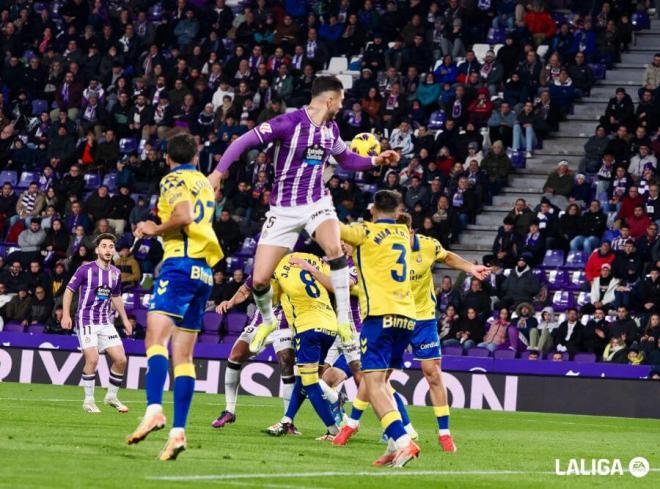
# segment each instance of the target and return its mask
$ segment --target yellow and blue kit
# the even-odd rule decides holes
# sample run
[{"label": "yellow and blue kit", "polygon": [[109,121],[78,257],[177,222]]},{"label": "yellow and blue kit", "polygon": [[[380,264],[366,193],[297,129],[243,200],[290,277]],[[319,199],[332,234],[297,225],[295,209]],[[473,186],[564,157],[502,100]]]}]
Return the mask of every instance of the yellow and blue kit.
[{"label": "yellow and blue kit", "polygon": [[290,258],[295,257],[306,261],[323,273],[329,275],[329,266],[317,256],[309,253],[294,253],[286,256],[280,261],[273,275],[273,300],[280,303],[290,326],[294,333],[294,343],[296,355],[296,363],[300,364],[317,363],[323,361],[337,334],[337,325],[336,316],[328,292],[323,285],[316,281],[311,273],[290,264]]},{"label": "yellow and blue kit", "polygon": [[178,326],[187,330],[200,331],[207,300],[213,287],[213,275],[211,267],[223,258],[223,254],[212,226],[215,207],[215,194],[207,178],[191,164],[184,164],[175,168],[161,180],[158,206],[159,216],[163,222],[167,222],[177,204],[187,201],[192,203],[194,215],[194,221],[183,228],[171,230],[163,235],[164,247],[164,259],[158,278],[155,284],[149,311],[157,311],[172,317]]},{"label": "yellow and blue kit", "polygon": [[363,318],[360,340],[362,371],[384,370],[403,367],[403,354],[410,341],[415,323],[416,311],[409,278],[409,261],[411,252],[409,231],[405,225],[398,224],[392,219],[381,219],[374,222],[366,222],[341,226],[341,239],[355,247],[354,256],[358,270],[360,297],[360,306]]},{"label": "yellow and blue kit", "polygon": [[413,239],[411,259],[409,259],[411,287],[415,301],[416,311],[416,323],[411,340],[414,359],[419,360],[437,359],[441,357],[440,342],[435,314],[436,306],[436,298],[434,289],[432,268],[434,263],[445,261],[448,253],[436,239],[420,235],[414,235]]}]

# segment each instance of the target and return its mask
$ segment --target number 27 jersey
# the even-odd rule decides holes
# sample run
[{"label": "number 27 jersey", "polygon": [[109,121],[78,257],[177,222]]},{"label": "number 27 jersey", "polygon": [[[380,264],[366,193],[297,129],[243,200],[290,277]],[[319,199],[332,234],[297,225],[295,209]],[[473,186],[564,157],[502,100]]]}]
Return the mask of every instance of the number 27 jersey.
[{"label": "number 27 jersey", "polygon": [[356,223],[349,226],[341,224],[341,239],[355,247],[353,256],[358,269],[358,279],[360,294],[360,305],[362,317],[397,315],[416,319],[415,303],[411,290],[408,261],[411,255],[410,235],[405,225],[397,224],[392,219],[383,219],[375,222]]},{"label": "number 27 jersey", "polygon": [[222,258],[223,254],[212,226],[215,209],[215,194],[207,178],[191,164],[186,164],[177,167],[161,179],[158,206],[159,216],[163,222],[168,221],[177,204],[187,201],[192,203],[194,216],[193,222],[184,228],[172,230],[163,236],[164,246],[164,259],[176,257],[185,257],[203,260],[211,267],[215,266]]}]

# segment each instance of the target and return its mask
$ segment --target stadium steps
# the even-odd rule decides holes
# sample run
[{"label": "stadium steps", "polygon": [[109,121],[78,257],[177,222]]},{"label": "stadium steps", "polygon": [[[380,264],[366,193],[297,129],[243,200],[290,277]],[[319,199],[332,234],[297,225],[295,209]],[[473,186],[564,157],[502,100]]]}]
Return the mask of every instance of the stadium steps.
[{"label": "stadium steps", "polygon": [[[593,134],[599,118],[604,112],[606,104],[613,95],[616,86],[624,86],[635,102],[637,102],[637,92],[646,64],[652,62],[653,54],[660,51],[660,21],[653,19],[652,29],[637,34],[637,44],[626,53],[622,53],[622,63],[606,73],[606,80],[599,81],[592,90],[591,96],[582,100],[574,106],[574,114],[568,116],[567,120],[561,123],[558,131],[545,140],[542,149],[535,151],[534,156],[526,161],[526,168],[513,170],[507,187],[494,199],[493,205],[484,206],[482,212],[477,215],[475,223],[469,225],[459,238],[459,243],[453,244],[451,249],[469,260],[481,263],[482,256],[490,251],[494,238],[503,219],[512,207],[516,198],[523,198],[533,207],[539,202],[542,192],[542,187],[549,172],[556,167],[557,162],[561,159],[568,160],[570,168],[575,171],[583,154],[583,147],[588,137]],[[446,273],[454,278],[458,274],[439,265],[435,271],[436,282]]]}]

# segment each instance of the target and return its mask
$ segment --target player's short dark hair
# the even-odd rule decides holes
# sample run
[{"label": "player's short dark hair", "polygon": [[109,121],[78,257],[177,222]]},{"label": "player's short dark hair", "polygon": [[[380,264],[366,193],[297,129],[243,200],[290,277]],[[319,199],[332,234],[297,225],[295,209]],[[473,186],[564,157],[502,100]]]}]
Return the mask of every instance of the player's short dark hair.
[{"label": "player's short dark hair", "polygon": [[394,213],[401,204],[402,200],[401,194],[395,191],[389,190],[380,190],[374,194],[374,205],[375,209],[381,212],[386,213]]},{"label": "player's short dark hair", "polygon": [[313,80],[311,94],[313,98],[324,92],[328,91],[341,92],[344,88],[342,82],[336,76],[332,75],[330,76],[323,76],[317,77],[314,81]]},{"label": "player's short dark hair", "polygon": [[403,212],[398,215],[397,220],[396,220],[398,224],[403,224],[407,226],[405,227],[411,228],[412,224],[412,218],[410,214]]},{"label": "player's short dark hair", "polygon": [[115,235],[111,233],[101,233],[96,237],[94,241],[95,247],[99,246],[103,240],[108,240],[112,241],[113,244],[116,243],[117,239]]},{"label": "player's short dark hair", "polygon": [[173,136],[169,139],[167,147],[167,153],[172,161],[178,164],[183,164],[190,163],[195,155],[197,154],[197,145],[193,135],[186,133],[181,133]]}]

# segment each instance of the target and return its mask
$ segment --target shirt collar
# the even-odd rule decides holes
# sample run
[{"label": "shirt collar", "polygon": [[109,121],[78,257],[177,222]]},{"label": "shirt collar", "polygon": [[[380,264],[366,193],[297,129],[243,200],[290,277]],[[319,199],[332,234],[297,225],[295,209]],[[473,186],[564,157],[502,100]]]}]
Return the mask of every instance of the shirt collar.
[{"label": "shirt collar", "polygon": [[386,218],[382,218],[374,221],[374,223],[383,223],[394,224],[396,223],[395,219]]},{"label": "shirt collar", "polygon": [[170,170],[170,173],[178,171],[189,170],[196,170],[195,166],[191,163],[185,163],[187,164],[182,164],[177,167]]}]

